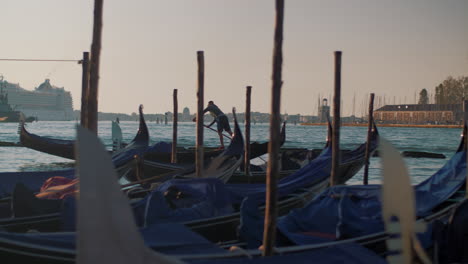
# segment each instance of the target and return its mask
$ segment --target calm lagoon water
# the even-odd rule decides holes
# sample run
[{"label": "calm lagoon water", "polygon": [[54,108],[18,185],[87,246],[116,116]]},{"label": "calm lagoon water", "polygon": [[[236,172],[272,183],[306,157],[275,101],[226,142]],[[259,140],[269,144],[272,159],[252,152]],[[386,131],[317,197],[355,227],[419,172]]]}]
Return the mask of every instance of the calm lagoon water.
[{"label": "calm lagoon water", "polygon": [[[401,151],[426,151],[444,154],[447,159],[409,158],[405,158],[408,169],[414,183],[418,183],[434,173],[453,155],[459,144],[461,129],[445,128],[401,128],[385,127],[379,129],[380,134],[392,143]],[[70,160],[53,156],[22,147],[0,147],[0,172],[40,170],[56,169],[66,166],[72,166]],[[285,147],[302,147],[314,149],[323,148],[327,133],[325,126],[304,126],[288,124],[286,131],[286,140]],[[27,124],[28,131],[38,135],[64,139],[74,139],[76,121],[56,122],[39,121]],[[363,127],[343,127],[341,133],[341,149],[353,149],[366,140],[367,128]],[[168,142],[172,140],[172,124],[157,124],[153,122],[148,122],[151,142],[164,141]],[[196,137],[195,124],[191,123],[179,123],[178,130],[178,145],[183,146],[194,146]],[[1,123],[0,128],[0,141],[19,142],[18,124],[12,123]],[[269,135],[269,124],[256,124],[251,127],[251,141],[267,142]],[[98,135],[107,147],[111,149],[111,121],[100,121]],[[137,132],[139,122],[125,121],[120,124],[125,142],[131,141]],[[379,183],[381,175],[380,158],[372,158],[369,173],[371,183]],[[204,136],[206,146],[219,146],[219,139],[216,132],[205,129]],[[348,184],[358,184],[362,182],[362,170],[350,180]]]}]

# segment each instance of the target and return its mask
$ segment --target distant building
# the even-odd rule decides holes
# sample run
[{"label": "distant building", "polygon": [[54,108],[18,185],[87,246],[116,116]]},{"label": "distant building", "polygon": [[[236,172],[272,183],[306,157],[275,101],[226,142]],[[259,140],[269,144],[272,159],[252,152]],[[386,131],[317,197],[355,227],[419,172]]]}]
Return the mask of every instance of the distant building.
[{"label": "distant building", "polygon": [[318,119],[320,123],[325,123],[330,117],[330,106],[328,105],[328,101],[325,97],[322,102],[322,104],[321,105],[319,100],[318,113]]},{"label": "distant building", "polygon": [[183,110],[182,116],[182,120],[180,121],[191,121],[190,111],[188,107],[185,107]]},{"label": "distant building", "polygon": [[374,111],[374,119],[378,122],[382,123],[409,124],[458,124],[463,118],[462,104],[449,104],[445,105],[435,104],[406,104],[404,105],[386,105]]},{"label": "distant building", "polygon": [[301,122],[301,118],[300,114],[295,114],[297,115],[289,115],[284,119],[290,124],[294,124],[299,123]]}]

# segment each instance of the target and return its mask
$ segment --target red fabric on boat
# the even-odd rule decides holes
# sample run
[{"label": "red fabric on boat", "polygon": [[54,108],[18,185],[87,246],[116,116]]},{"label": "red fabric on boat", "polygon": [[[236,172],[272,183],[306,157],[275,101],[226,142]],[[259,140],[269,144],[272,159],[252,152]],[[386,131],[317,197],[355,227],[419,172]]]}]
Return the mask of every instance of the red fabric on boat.
[{"label": "red fabric on boat", "polygon": [[63,177],[59,176],[55,176],[50,178],[45,181],[36,197],[44,199],[62,199],[75,194],[77,190],[78,179],[70,179]]}]

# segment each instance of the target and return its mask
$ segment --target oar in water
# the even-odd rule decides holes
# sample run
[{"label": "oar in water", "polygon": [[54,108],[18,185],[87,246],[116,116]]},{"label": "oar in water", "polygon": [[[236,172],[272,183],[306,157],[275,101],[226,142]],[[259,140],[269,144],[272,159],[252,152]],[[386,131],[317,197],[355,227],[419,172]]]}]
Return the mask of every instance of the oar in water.
[{"label": "oar in water", "polygon": [[[213,131],[218,132],[218,131],[206,125],[203,126]],[[222,135],[227,138],[231,140],[233,139],[231,137],[226,135],[223,133]]]},{"label": "oar in water", "polygon": [[[209,126],[205,125],[202,125],[205,127],[213,131],[218,133],[218,131],[214,129]],[[227,138],[232,140],[232,138],[230,136],[226,135],[223,133],[222,135]],[[192,118],[194,119],[191,121],[195,122],[196,120],[196,118]]]},{"label": "oar in water", "polygon": [[384,222],[386,230],[390,237],[387,241],[387,247],[391,253],[387,258],[389,263],[413,263],[413,254],[414,252],[422,263],[432,263],[421,246],[415,234],[415,231],[422,231],[426,228],[422,224],[416,225],[415,206],[415,201],[413,188],[404,162],[399,152],[389,142],[384,139],[380,138],[379,145],[382,158],[383,170],[383,183],[382,187],[383,211]]}]

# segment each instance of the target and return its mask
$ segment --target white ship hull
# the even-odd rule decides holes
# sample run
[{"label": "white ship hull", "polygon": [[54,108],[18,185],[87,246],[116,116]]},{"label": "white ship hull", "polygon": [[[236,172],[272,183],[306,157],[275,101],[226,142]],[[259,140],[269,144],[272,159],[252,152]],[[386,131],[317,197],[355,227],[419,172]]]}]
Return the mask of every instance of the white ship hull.
[{"label": "white ship hull", "polygon": [[3,88],[8,97],[8,102],[14,110],[23,112],[25,116],[29,116],[37,118],[40,121],[67,121],[74,120],[73,109],[73,101],[70,92],[64,90],[64,88],[59,88],[51,85],[48,79],[33,91],[29,91],[20,87],[19,85],[6,82],[3,83]]}]

